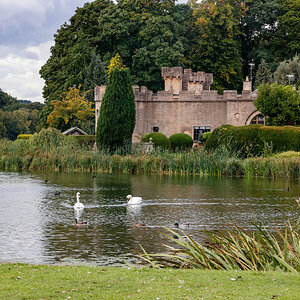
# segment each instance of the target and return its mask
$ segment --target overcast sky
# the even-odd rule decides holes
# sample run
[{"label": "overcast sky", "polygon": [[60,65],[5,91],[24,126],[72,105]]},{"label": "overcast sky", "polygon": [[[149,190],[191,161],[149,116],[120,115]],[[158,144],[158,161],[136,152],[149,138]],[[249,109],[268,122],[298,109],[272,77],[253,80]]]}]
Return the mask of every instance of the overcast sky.
[{"label": "overcast sky", "polygon": [[[44,80],[40,78],[39,71],[42,65],[44,65],[50,55],[50,47],[54,44],[53,40],[53,36],[63,23],[68,22],[71,16],[73,16],[77,7],[82,7],[84,3],[93,1],[79,0],[0,0],[0,88],[19,100],[24,99],[35,101],[44,102],[42,95],[42,89],[44,84]],[[186,2],[182,0],[177,2]]]}]

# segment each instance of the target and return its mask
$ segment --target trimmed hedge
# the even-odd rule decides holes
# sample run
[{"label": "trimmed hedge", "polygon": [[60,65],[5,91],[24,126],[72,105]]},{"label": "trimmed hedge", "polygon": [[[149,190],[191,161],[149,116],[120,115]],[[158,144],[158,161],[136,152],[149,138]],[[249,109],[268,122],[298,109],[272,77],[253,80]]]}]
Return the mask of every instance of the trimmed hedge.
[{"label": "trimmed hedge", "polygon": [[239,156],[244,157],[259,156],[263,154],[283,152],[291,150],[300,151],[300,128],[291,126],[272,126],[254,125],[240,126],[236,127],[231,125],[222,125],[214,130],[208,139],[205,146],[205,150],[213,150],[222,145],[228,146],[233,150],[237,152]]},{"label": "trimmed hedge", "polygon": [[155,146],[158,146],[164,148],[170,148],[171,144],[170,140],[163,134],[159,132],[151,132],[153,133],[146,134],[142,139],[143,142],[149,142],[149,139],[152,138],[152,140]]},{"label": "trimmed hedge", "polygon": [[170,136],[169,139],[171,143],[171,147],[173,150],[180,149],[188,149],[192,147],[193,145],[193,140],[191,136],[187,134],[183,133],[177,133]]},{"label": "trimmed hedge", "polygon": [[32,137],[34,135],[32,134],[19,134],[17,137],[17,139],[28,139]]}]

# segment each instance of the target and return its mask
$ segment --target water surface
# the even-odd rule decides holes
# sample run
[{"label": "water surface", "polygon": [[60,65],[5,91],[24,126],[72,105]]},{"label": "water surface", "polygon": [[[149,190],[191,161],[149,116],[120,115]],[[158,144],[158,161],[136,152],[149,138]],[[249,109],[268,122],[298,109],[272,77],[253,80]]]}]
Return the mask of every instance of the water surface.
[{"label": "water surface", "polygon": [[[295,200],[299,196],[300,186],[299,180],[294,180],[251,178],[226,178],[159,175],[102,174],[76,173],[0,173],[0,262],[21,262],[39,264],[49,263],[58,264],[123,265],[124,261],[135,262],[134,251],[140,249],[139,243],[148,251],[157,252],[165,250],[162,244],[170,242],[160,233],[165,232],[165,227],[174,228],[175,221],[183,225],[184,232],[199,240],[203,239],[202,229],[221,229],[234,222],[247,229],[254,229],[252,222],[259,222],[272,227],[274,222],[281,224],[288,217],[295,221],[298,217],[300,209]],[[81,194],[80,201],[86,206],[80,219],[88,221],[87,228],[75,228],[74,223],[74,206],[78,190]],[[143,197],[143,205],[127,207],[125,197],[129,194]],[[133,228],[132,220],[138,223],[146,223],[145,227]]]}]

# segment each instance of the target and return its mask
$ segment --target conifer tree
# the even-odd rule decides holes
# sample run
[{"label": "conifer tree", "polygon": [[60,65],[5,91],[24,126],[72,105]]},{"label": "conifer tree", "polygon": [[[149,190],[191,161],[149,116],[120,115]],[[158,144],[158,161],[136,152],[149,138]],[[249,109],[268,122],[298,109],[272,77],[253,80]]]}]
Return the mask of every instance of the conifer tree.
[{"label": "conifer tree", "polygon": [[271,69],[265,61],[266,60],[262,59],[260,65],[259,63],[258,69],[255,76],[255,88],[257,88],[260,84],[271,83],[273,82],[273,75]]},{"label": "conifer tree", "polygon": [[114,68],[111,66],[115,63],[115,59],[112,59],[110,67],[108,68],[109,72],[108,80],[105,93],[101,105],[99,118],[97,124],[96,141],[98,149],[102,149],[107,150],[112,153],[119,148],[122,148],[126,150],[130,150],[133,131],[134,131],[136,114],[135,107],[134,94],[132,88],[131,79],[129,69],[122,65],[118,65]]},{"label": "conifer tree", "polygon": [[92,56],[91,62],[88,68],[87,69],[87,73],[85,78],[83,87],[85,92],[87,92],[86,97],[89,101],[93,102],[94,100],[94,88],[97,86],[104,85],[106,81],[106,76],[105,69],[99,55],[96,55],[95,52]]}]

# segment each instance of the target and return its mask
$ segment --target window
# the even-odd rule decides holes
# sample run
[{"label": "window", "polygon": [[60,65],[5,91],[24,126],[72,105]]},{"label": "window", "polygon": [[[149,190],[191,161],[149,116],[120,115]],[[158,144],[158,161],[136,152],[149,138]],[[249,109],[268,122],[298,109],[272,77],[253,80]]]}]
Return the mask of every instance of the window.
[{"label": "window", "polygon": [[211,127],[209,126],[195,126],[194,129],[194,140],[198,140],[199,135],[205,133],[205,132],[209,132],[211,131]]},{"label": "window", "polygon": [[263,115],[261,114],[258,115],[252,119],[251,124],[258,124],[265,125],[265,119]]},{"label": "window", "polygon": [[159,127],[153,127],[153,132],[159,132]]}]

